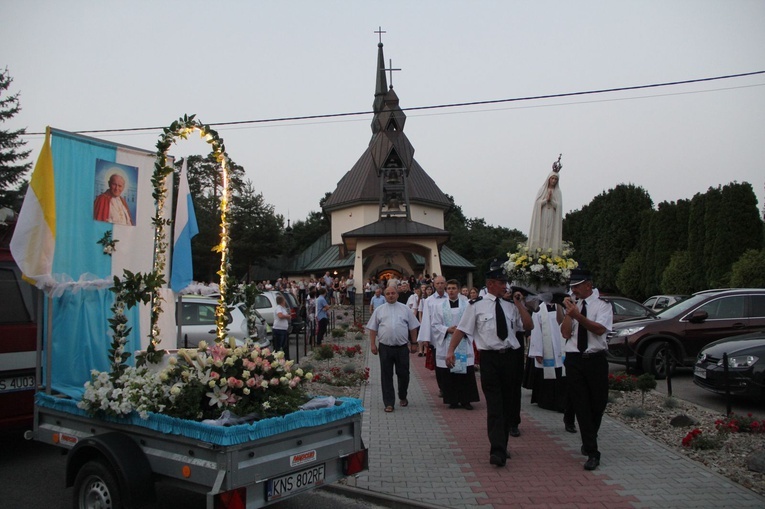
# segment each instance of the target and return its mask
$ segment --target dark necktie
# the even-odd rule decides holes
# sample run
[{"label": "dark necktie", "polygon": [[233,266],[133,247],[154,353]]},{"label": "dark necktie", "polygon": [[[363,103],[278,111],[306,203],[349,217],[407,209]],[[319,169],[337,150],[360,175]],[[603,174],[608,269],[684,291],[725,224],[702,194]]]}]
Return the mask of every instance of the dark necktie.
[{"label": "dark necktie", "polygon": [[507,339],[508,335],[508,331],[506,318],[500,302],[500,298],[495,298],[495,312],[497,324],[497,336],[503,340]]},{"label": "dark necktie", "polygon": [[[583,353],[587,350],[588,344],[588,340],[587,329],[579,322],[577,330],[577,347],[580,352]],[[582,316],[586,318],[587,314],[586,301],[583,301],[581,311]]]}]

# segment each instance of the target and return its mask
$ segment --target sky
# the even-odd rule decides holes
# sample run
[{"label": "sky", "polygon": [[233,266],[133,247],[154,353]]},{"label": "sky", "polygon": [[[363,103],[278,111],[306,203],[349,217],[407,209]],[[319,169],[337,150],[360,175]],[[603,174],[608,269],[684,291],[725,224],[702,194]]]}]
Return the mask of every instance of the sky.
[{"label": "sky", "polygon": [[[47,125],[69,131],[166,126],[183,114],[195,114],[204,124],[366,111],[364,115],[346,117],[217,127],[231,159],[244,168],[256,191],[286,219],[303,221],[360,157],[370,141],[379,30],[381,26],[385,58],[402,71],[393,72],[393,84],[402,108],[509,99],[646,85],[765,71],[765,0],[482,1],[430,0],[350,1],[133,1],[129,2],[0,0],[0,65],[14,78],[9,93],[21,92],[21,112],[2,126],[41,134]],[[562,165],[563,214],[584,207],[596,196],[622,183],[645,188],[655,203],[680,200],[733,181],[752,183],[762,211],[765,194],[765,73],[753,76],[641,90],[407,112],[405,130],[419,163],[444,192],[452,196],[467,218],[482,218],[489,224],[528,232],[534,197],[560,153]],[[96,137],[153,151],[160,131],[89,134]],[[208,146],[196,138],[174,145],[170,155],[208,154]],[[42,135],[25,136],[35,159],[42,145]]]}]

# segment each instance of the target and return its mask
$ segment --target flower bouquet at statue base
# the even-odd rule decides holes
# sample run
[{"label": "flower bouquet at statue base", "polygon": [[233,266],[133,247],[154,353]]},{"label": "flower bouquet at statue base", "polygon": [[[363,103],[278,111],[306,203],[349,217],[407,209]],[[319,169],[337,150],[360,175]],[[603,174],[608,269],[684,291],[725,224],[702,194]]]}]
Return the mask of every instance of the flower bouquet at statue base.
[{"label": "flower bouquet at statue base", "polygon": [[537,299],[546,302],[558,301],[560,296],[566,294],[571,271],[578,267],[578,263],[573,257],[573,249],[567,242],[563,242],[560,252],[556,253],[551,249],[531,248],[525,243],[518,244],[516,251],[508,253],[508,260],[503,264],[503,268],[508,278],[514,286],[520,287],[537,296]]}]

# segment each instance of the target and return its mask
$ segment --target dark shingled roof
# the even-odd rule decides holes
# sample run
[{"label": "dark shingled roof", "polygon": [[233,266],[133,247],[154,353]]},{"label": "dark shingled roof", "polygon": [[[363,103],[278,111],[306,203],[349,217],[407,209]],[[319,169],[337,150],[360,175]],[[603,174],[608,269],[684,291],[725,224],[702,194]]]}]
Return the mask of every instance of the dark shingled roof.
[{"label": "dark shingled roof", "polygon": [[363,203],[379,203],[381,191],[379,171],[394,154],[407,173],[407,192],[410,203],[417,203],[447,209],[451,203],[435,182],[414,159],[414,149],[404,132],[406,116],[399,106],[399,100],[392,87],[386,91],[385,69],[381,43],[378,48],[378,68],[375,98],[373,105],[375,114],[372,123],[372,137],[369,145],[353,167],[342,178],[334,191],[323,207],[326,212]]},{"label": "dark shingled roof", "polygon": [[444,241],[448,239],[449,233],[445,230],[421,223],[408,220],[404,218],[385,218],[342,234],[342,238],[353,237],[380,237],[395,236],[397,237],[406,236],[430,237],[428,236],[444,237]]}]

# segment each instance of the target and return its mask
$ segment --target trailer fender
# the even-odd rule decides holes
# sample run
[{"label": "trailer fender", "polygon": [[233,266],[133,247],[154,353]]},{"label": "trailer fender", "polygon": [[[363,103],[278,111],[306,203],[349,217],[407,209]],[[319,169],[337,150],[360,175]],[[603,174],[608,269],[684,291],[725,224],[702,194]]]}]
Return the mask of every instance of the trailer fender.
[{"label": "trailer fender", "polygon": [[113,471],[118,482],[121,496],[125,507],[141,507],[155,501],[156,497],[150,463],[137,443],[123,433],[111,432],[86,438],[79,441],[68,454],[66,470],[66,487],[72,487],[78,472],[83,465],[89,461],[102,458]]}]

